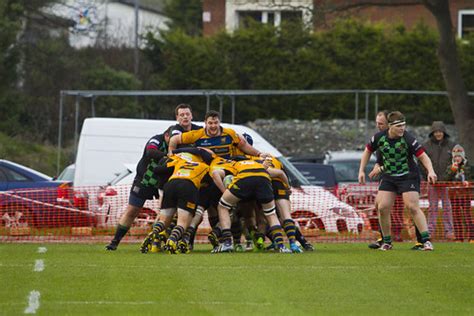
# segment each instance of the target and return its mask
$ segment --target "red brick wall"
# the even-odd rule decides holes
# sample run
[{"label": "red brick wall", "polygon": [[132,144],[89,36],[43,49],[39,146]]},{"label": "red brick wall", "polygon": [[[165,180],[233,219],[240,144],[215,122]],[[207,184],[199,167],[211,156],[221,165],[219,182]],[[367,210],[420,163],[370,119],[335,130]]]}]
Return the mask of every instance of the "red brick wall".
[{"label": "red brick wall", "polygon": [[[427,24],[435,28],[437,27],[435,19],[431,13],[424,5],[408,5],[406,6],[373,6],[366,8],[360,8],[354,9],[348,12],[342,12],[335,14],[326,16],[326,21],[330,25],[331,21],[338,16],[341,15],[345,16],[350,15],[365,18],[375,22],[398,23],[402,23],[410,28],[417,24],[421,19]],[[458,11],[462,9],[474,9],[474,0],[449,0],[450,6],[451,17],[454,29],[457,29],[458,15]],[[336,0],[331,1],[333,5],[342,4],[346,4],[359,1],[351,0]],[[321,2],[321,0],[315,0],[315,7],[316,9]]]},{"label": "red brick wall", "polygon": [[225,5],[226,0],[203,0],[203,12],[209,12],[211,16],[210,22],[203,22],[203,36],[210,36],[223,29],[225,29],[225,15],[226,3]]},{"label": "red brick wall", "polygon": [[[436,29],[436,21],[430,12],[422,5],[417,5],[413,6],[374,6],[367,8],[361,8],[326,16],[326,22],[330,25],[332,20],[339,16],[348,16],[348,15],[360,17],[376,22],[397,23],[403,23],[409,28],[413,27],[418,21],[422,20],[429,25]],[[225,28],[225,18],[226,0],[203,0],[203,12],[209,12],[211,16],[211,22],[203,22],[203,36],[209,36]],[[452,20],[454,30],[457,30],[458,11],[462,9],[474,9],[474,0],[449,0]],[[360,1],[354,0],[333,0],[331,5],[344,4]],[[328,3],[327,0],[314,0],[316,10],[321,3]]]}]

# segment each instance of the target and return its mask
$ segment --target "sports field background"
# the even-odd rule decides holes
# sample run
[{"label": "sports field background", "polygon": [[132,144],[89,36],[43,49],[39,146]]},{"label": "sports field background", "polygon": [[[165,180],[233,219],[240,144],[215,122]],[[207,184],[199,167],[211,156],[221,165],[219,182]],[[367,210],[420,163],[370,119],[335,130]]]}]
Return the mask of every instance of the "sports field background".
[{"label": "sports field background", "polygon": [[[242,315],[339,315],[343,314],[422,315],[474,315],[474,245],[463,243],[436,243],[434,252],[412,251],[410,243],[396,243],[393,251],[368,250],[366,243],[343,243],[339,244],[316,244],[316,251],[299,254],[257,253],[210,254],[210,245],[199,245],[196,251],[187,255],[139,254],[138,244],[124,244],[115,252],[105,252],[103,244],[0,244],[0,315],[17,315],[33,311],[39,315]],[[28,299],[34,290],[38,299],[32,307]]]}]

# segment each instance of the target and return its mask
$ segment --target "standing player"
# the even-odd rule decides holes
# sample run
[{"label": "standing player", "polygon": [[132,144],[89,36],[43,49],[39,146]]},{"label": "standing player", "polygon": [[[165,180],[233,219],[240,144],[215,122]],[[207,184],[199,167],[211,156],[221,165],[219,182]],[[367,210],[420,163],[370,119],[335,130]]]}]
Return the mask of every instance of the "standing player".
[{"label": "standing player", "polygon": [[358,178],[361,184],[365,183],[365,168],[369,160],[370,156],[374,151],[379,150],[383,158],[383,172],[379,186],[377,197],[379,213],[379,220],[383,235],[383,244],[380,249],[385,250],[392,250],[392,240],[390,234],[391,228],[390,211],[394,203],[397,194],[402,194],[404,203],[412,215],[417,227],[420,229],[423,243],[423,250],[428,251],[433,249],[428,230],[425,216],[421,210],[419,204],[420,180],[419,169],[414,159],[415,155],[424,166],[428,172],[428,181],[435,184],[437,176],[434,171],[430,160],[423,148],[412,135],[405,131],[406,127],[406,123],[404,115],[399,110],[388,114],[388,121],[389,129],[375,134],[367,145],[361,159]]},{"label": "standing player", "polygon": [[[395,202],[394,207],[392,211],[392,221],[395,227],[393,227],[394,235],[396,236],[395,241],[400,240],[401,238],[401,232],[403,225],[403,219],[404,205],[397,196]],[[385,110],[377,113],[376,118],[376,126],[379,132],[389,129],[387,117],[390,111]],[[377,177],[382,173],[383,167],[383,159],[379,151],[376,152],[377,161],[373,169],[369,174],[369,178],[373,178]],[[421,237],[420,233],[418,229],[415,224],[416,238],[417,236],[417,243],[412,248],[412,250],[419,250],[423,249],[423,244],[421,241]],[[371,249],[379,249],[383,244],[383,235],[380,229],[380,238],[375,241],[367,246]],[[378,213],[378,201],[375,201],[375,208]]]},{"label": "standing player", "polygon": [[185,144],[193,144],[198,147],[204,147],[212,150],[217,155],[224,158],[228,158],[233,155],[237,148],[246,154],[255,156],[259,156],[261,153],[249,144],[245,139],[245,138],[237,134],[233,129],[220,127],[220,116],[218,112],[211,110],[206,113],[205,118],[205,127],[197,130],[181,134],[180,137],[173,137],[170,141],[169,147],[170,153],[180,145]]}]

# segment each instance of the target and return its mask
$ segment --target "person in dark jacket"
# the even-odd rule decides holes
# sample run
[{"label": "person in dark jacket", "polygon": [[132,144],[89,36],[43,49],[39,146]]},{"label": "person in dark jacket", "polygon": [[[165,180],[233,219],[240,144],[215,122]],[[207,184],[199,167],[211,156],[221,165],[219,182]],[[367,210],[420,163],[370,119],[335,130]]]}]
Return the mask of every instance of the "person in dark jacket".
[{"label": "person in dark jacket", "polygon": [[430,235],[434,236],[437,222],[439,201],[441,200],[443,212],[444,237],[448,239],[454,239],[453,228],[452,207],[449,199],[447,185],[442,181],[447,181],[446,173],[446,169],[451,163],[452,156],[451,153],[454,146],[454,143],[449,140],[450,136],[446,131],[446,127],[442,121],[435,121],[432,123],[431,132],[429,138],[423,145],[428,155],[432,162],[434,171],[439,176],[438,181],[441,182],[434,185],[429,185],[428,190],[429,207],[428,212],[428,226]]},{"label": "person in dark jacket", "polygon": [[455,236],[455,241],[462,242],[466,239],[473,243],[474,243],[474,223],[471,214],[471,202],[473,189],[472,178],[470,167],[467,158],[466,159],[464,148],[460,145],[455,145],[452,151],[452,164],[449,165],[446,171],[447,180],[454,182],[450,189],[450,194],[453,211],[454,228]]}]

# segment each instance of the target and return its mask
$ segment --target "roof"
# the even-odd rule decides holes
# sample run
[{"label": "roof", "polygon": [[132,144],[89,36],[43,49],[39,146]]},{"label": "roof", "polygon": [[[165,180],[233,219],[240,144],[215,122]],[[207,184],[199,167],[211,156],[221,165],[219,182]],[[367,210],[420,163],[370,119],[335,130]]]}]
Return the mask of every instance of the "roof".
[{"label": "roof", "polygon": [[141,9],[150,11],[161,14],[164,14],[165,0],[119,0],[115,1],[121,3],[125,5],[133,6],[135,5],[135,1],[139,1],[139,6]]}]

